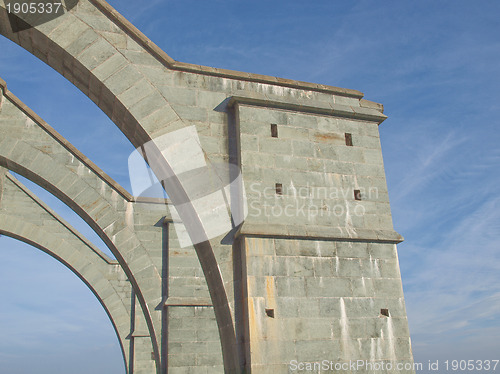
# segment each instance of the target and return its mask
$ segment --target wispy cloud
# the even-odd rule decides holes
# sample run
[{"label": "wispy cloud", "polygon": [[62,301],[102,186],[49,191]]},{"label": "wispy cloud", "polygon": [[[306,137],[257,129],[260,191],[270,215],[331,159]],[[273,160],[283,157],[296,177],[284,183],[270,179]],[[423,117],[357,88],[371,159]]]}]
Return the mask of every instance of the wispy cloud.
[{"label": "wispy cloud", "polygon": [[390,196],[393,203],[397,204],[399,200],[406,198],[411,194],[417,192],[444,173],[449,172],[450,167],[455,167],[454,161],[451,158],[458,147],[464,143],[466,139],[452,131],[446,134],[445,138],[431,138],[426,134],[412,130],[405,134],[406,141],[400,143],[405,146],[405,150],[407,157],[404,158],[405,162],[410,162],[407,165],[409,172],[400,178],[398,184],[394,187],[395,193]]},{"label": "wispy cloud", "polygon": [[407,265],[404,272],[406,297],[411,330],[417,343],[416,347],[437,344],[441,346],[450,346],[459,339],[469,339],[486,327],[499,331],[500,327],[500,253],[498,245],[500,238],[500,197],[481,204],[471,213],[458,220],[450,231],[445,233],[432,246],[416,248],[411,244],[401,250],[410,249],[410,253],[402,254],[402,257],[408,256],[418,260],[413,262],[416,266],[412,269]]}]

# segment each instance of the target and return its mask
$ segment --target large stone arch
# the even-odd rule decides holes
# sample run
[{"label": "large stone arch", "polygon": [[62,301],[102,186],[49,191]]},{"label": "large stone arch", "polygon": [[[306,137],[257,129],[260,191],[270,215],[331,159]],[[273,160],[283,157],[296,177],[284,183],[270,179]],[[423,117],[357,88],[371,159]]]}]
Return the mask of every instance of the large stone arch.
[{"label": "large stone arch", "polygon": [[[103,1],[80,1],[77,6],[63,16],[39,26],[15,33],[10,26],[4,1],[0,1],[0,33],[24,48],[55,69],[73,83],[105,112],[135,146],[140,147],[157,136],[187,125],[186,118],[192,114],[183,115],[169,103],[173,95],[160,91],[156,86],[159,81],[172,79],[162,62],[133,37],[134,33],[141,34]],[[205,274],[220,329],[225,369],[231,372],[237,371],[239,366],[233,322],[227,294],[212,246],[208,240],[194,246]],[[187,194],[178,179],[173,177],[164,184],[172,203],[188,201]],[[182,220],[192,222],[191,232],[204,233],[204,228],[195,210],[187,203],[178,210]],[[159,175],[174,175],[172,168],[159,152],[153,156],[157,160],[153,169]],[[154,345],[156,363],[161,362],[157,341]],[[150,330],[155,330],[154,322],[149,320]],[[144,301],[143,308],[151,310],[151,306]]]},{"label": "large stone arch", "polygon": [[48,254],[63,264],[82,280],[97,298],[107,314],[118,338],[126,368],[128,368],[129,356],[129,342],[127,338],[130,332],[130,304],[132,289],[123,270],[116,261],[110,259],[75,230],[27,189],[15,178],[5,171],[7,169],[1,169],[2,181],[0,197],[0,233],[31,245]]},{"label": "large stone arch", "polygon": [[112,180],[14,96],[4,88],[2,99],[0,132],[2,135],[0,157],[0,165],[29,179],[51,193],[65,203],[92,227],[114,254],[134,289],[135,294],[142,308],[154,351],[158,350],[158,339],[161,332],[161,319],[153,316],[157,305],[161,303],[161,296],[160,292],[161,278],[148,252],[136,235],[134,229],[130,227],[127,217],[134,204],[130,195]]}]

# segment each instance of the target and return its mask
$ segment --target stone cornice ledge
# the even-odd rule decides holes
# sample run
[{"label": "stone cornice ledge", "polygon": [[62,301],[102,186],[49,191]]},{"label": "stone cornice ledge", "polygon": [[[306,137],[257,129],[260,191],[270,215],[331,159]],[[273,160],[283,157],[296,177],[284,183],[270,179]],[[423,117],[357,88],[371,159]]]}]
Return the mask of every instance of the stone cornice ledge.
[{"label": "stone cornice ledge", "polygon": [[345,105],[330,103],[319,103],[315,106],[311,106],[300,104],[252,97],[232,96],[227,104],[230,108],[237,104],[285,110],[329,116],[334,116],[346,118],[370,121],[380,124],[388,117],[378,110],[374,108],[362,107],[354,107]]},{"label": "stone cornice ledge", "polygon": [[187,297],[169,297],[164,301],[164,306],[204,306],[209,307],[213,306],[212,302],[210,298],[201,298],[195,297],[191,298]]},{"label": "stone cornice ledge", "polygon": [[6,177],[12,182],[36,204],[43,210],[47,213],[56,221],[64,227],[69,231],[82,242],[82,244],[86,246],[104,261],[107,265],[119,265],[118,261],[112,259],[107,255],[99,249],[77,230],[73,226],[67,222],[55,212],[17,179],[13,176],[7,172]]},{"label": "stone cornice ledge", "polygon": [[404,240],[400,234],[392,230],[355,229],[342,227],[310,226],[298,226],[270,224],[256,224],[245,222],[241,227],[235,237],[253,237],[276,238],[292,239],[315,240],[350,241],[369,242],[390,243],[397,244]]},{"label": "stone cornice ledge", "polygon": [[90,169],[100,178],[113,189],[123,197],[126,201],[130,202],[134,201],[133,196],[119,184],[115,181],[81,152],[60,134],[40,117],[30,108],[25,104],[11,92],[8,90],[6,82],[0,77],[0,82],[1,94],[9,100],[37,124],[50,136],[57,142],[61,144],[66,150]]},{"label": "stone cornice ledge", "polygon": [[2,89],[2,93],[6,93],[4,92],[7,91],[7,85],[5,81],[0,77],[0,88]]},{"label": "stone cornice ledge", "polygon": [[293,88],[327,93],[336,95],[361,99],[364,95],[360,91],[319,84],[305,82],[275,77],[263,75],[216,68],[180,62],[174,60],[140,31],[129,21],[104,0],[90,0],[88,1],[98,8],[101,12],[152,55],[167,68],[174,70],[182,71],[205,75],[262,83]]}]

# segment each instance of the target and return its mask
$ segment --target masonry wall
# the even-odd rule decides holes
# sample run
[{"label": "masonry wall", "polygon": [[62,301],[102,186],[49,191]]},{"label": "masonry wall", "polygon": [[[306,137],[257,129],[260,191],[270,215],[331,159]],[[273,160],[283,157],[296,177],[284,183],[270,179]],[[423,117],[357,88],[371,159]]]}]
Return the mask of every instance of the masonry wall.
[{"label": "masonry wall", "polygon": [[168,245],[166,262],[164,266],[168,267],[168,276],[165,329],[163,333],[165,341],[164,347],[167,358],[168,374],[199,373],[207,374],[224,372],[219,332],[207,284],[194,248],[190,247],[181,248],[178,242],[176,232],[171,224],[167,222],[164,227]]},{"label": "masonry wall", "polygon": [[[246,342],[252,373],[288,373],[294,362],[321,362],[325,360],[340,364],[360,360],[376,362],[411,363],[412,359],[408,327],[397,259],[396,246],[392,244],[357,242],[348,241],[271,239],[247,237],[244,242],[247,267],[248,294],[247,298],[249,323]],[[361,367],[357,372],[374,372]],[[382,309],[388,309],[388,317],[381,313]],[[273,316],[268,315],[270,309],[274,312]],[[343,372],[341,369],[330,372]]]},{"label": "masonry wall", "polygon": [[[377,363],[385,362],[394,365],[413,362],[396,246],[399,236],[393,229],[378,130],[378,123],[303,112],[300,107],[273,108],[273,102],[241,102],[235,107],[240,141],[241,167],[248,204],[248,216],[241,230],[240,251],[243,277],[246,281],[246,294],[242,297],[249,322],[242,333],[248,370],[255,373],[298,372],[299,363],[329,362],[339,365],[359,360]],[[388,370],[371,370],[368,366],[357,368],[356,372],[384,372]],[[325,372],[351,372],[347,370],[333,370]]]},{"label": "masonry wall", "polygon": [[[0,152],[4,166],[17,168],[28,177],[45,179],[44,187],[56,190],[76,209],[80,209],[118,256],[136,290],[131,344],[136,348],[133,372],[204,373],[222,369],[221,345],[225,347],[225,372],[240,372],[241,365],[255,373],[287,372],[290,359],[311,360],[324,355],[344,360],[358,355],[368,359],[411,358],[395,244],[403,238],[393,230],[377,125],[385,119],[381,105],[364,100],[359,91],[179,63],[171,59],[102,0],[80,0],[75,8],[55,20],[15,34],[10,28],[4,0],[0,0],[0,32],[56,69],[99,106],[135,146],[193,125],[208,165],[231,162],[241,167],[250,215],[233,238],[216,237],[204,248],[216,257],[203,272],[200,262],[207,266],[206,258],[192,247],[180,248],[170,227],[165,240],[164,217],[170,218],[167,209],[157,210],[136,201],[61,138],[44,127],[54,145],[33,129],[22,130],[27,136],[20,141],[18,130],[5,129]],[[14,126],[31,128],[33,113]],[[49,155],[38,148],[50,144]],[[3,117],[13,109],[4,104]],[[237,357],[231,345],[237,345],[241,356]],[[268,316],[265,309],[274,309],[274,317]],[[276,125],[277,137],[273,136],[271,125]],[[27,153],[38,154],[35,163]],[[202,180],[196,187],[203,191]],[[347,133],[353,144],[347,145]]]},{"label": "masonry wall", "polygon": [[[357,236],[356,229],[365,234],[373,230],[393,230],[377,123],[335,117],[258,107],[241,104],[238,108],[241,148],[241,165],[246,187],[249,210],[247,221],[261,225],[266,224],[294,227],[305,232],[308,226],[328,228],[341,236]],[[346,146],[346,135],[351,138],[352,146]],[[276,128],[276,137],[272,137],[271,126]],[[360,192],[359,200],[354,199],[356,189]],[[282,192],[275,190],[278,183]]]}]

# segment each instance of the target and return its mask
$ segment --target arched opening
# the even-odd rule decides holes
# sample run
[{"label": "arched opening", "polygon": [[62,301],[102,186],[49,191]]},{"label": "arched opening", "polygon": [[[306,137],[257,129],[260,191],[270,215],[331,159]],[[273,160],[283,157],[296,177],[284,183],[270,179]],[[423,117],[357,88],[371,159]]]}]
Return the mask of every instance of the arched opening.
[{"label": "arched opening", "polygon": [[70,208],[56,196],[28,179],[18,174],[11,171],[10,173],[23,184],[34,194],[65,220],[81,234],[111,259],[116,260],[115,255],[111,252],[109,248],[99,236],[92,227],[91,227],[75,212]]},{"label": "arched opening", "polygon": [[72,373],[102,373],[121,374],[125,372],[124,357],[112,323],[96,297],[69,269],[49,256],[30,245],[3,235],[0,239],[0,291],[2,295],[2,307],[0,311],[0,328],[2,332],[2,338],[0,342],[0,372],[17,373],[37,372],[41,374]]},{"label": "arched opening", "polygon": [[[136,147],[140,147],[157,135],[165,132],[167,123],[176,126],[185,122],[155,85],[159,73],[168,79],[165,68],[173,64],[173,60],[141,37],[140,33],[117,14],[103,1],[80,2],[81,7],[58,18],[61,23],[50,23],[51,30],[40,28],[32,28],[27,32],[13,33],[4,20],[0,32],[35,55],[61,73],[102,109]],[[194,245],[203,270],[213,302],[223,348],[224,365],[227,371],[235,371],[238,365],[234,327],[227,293],[212,245],[206,237],[204,242]],[[159,162],[155,172],[162,176],[175,175],[165,181],[165,188],[173,203],[180,205],[178,212],[181,219],[192,222],[190,233],[205,233],[204,228],[192,204],[180,204],[188,200],[186,190],[173,172],[172,167],[164,158],[159,149],[155,149],[154,156]],[[153,357],[159,371],[160,357],[158,325],[151,315],[158,314],[158,303],[154,291],[147,295],[138,293],[137,297],[145,315],[152,342]],[[127,273],[138,290],[143,284],[145,291],[159,287],[158,269],[150,262],[146,268],[138,261],[126,263],[141,272],[147,273],[147,277],[133,278],[134,269]],[[118,34],[111,38],[90,20],[94,15]],[[95,43],[88,43],[81,36],[80,31],[89,35]],[[140,49],[122,53],[123,43],[128,47]],[[133,94],[136,86],[146,97],[138,97]],[[6,20],[5,9],[0,6],[0,19]],[[102,64],[112,58],[112,71]],[[57,25],[61,27],[59,36],[52,34]],[[67,28],[77,31],[74,35],[63,31]],[[95,58],[94,49],[99,49],[99,58]],[[153,69],[144,68],[144,64],[152,64]],[[68,36],[73,40],[61,41]]]}]

